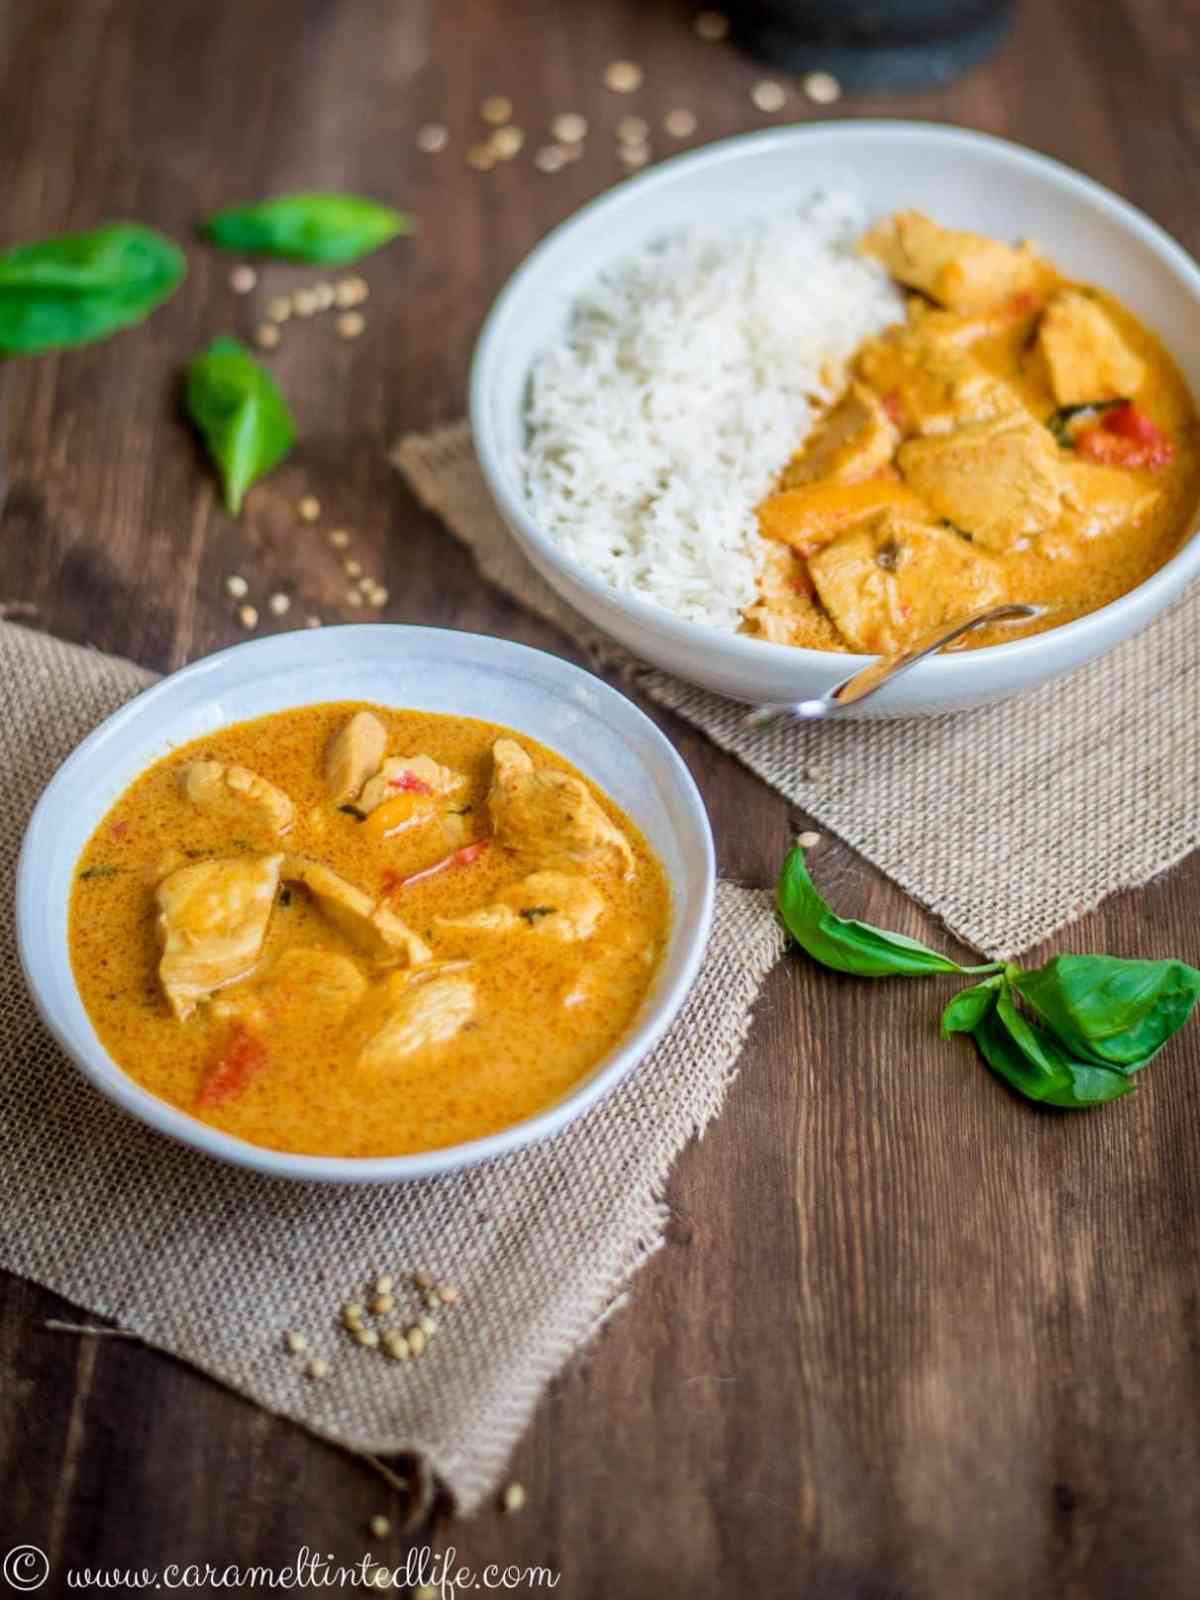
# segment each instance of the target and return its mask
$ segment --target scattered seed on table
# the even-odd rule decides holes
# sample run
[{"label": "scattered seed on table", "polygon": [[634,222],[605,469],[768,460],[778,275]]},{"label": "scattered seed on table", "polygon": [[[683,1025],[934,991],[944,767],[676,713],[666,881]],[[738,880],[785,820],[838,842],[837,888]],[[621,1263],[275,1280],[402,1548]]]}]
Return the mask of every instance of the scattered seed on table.
[{"label": "scattered seed on table", "polygon": [[381,1343],[385,1354],[393,1360],[407,1360],[410,1356],[408,1341],[402,1332],[394,1329],[385,1331],[381,1338]]},{"label": "scattered seed on table", "polygon": [[433,1279],[425,1270],[417,1270],[413,1275],[413,1283],[416,1288],[420,1290],[425,1290],[433,1287]]},{"label": "scattered seed on table", "polygon": [[363,604],[363,598],[361,593],[356,589],[347,590],[346,597],[346,603],[354,608],[360,608]]},{"label": "scattered seed on table", "polygon": [[315,496],[307,495],[300,499],[297,506],[297,510],[301,520],[312,524],[319,518],[321,510],[320,502]]},{"label": "scattered seed on table", "polygon": [[782,109],[786,102],[787,96],[783,85],[774,80],[762,80],[755,84],[751,92],[751,98],[756,108],[765,113],[773,113]]},{"label": "scattered seed on table", "polygon": [[390,1534],[391,1526],[389,1519],[385,1516],[377,1514],[371,1517],[368,1524],[368,1529],[373,1538],[384,1539]]},{"label": "scattered seed on table", "polygon": [[316,314],[319,309],[319,298],[313,289],[302,289],[295,292],[292,297],[292,306],[295,314],[301,317],[310,317]]},{"label": "scattered seed on table", "polygon": [[382,1315],[391,1311],[394,1307],[394,1298],[390,1293],[377,1294],[370,1304],[370,1309],[373,1315]]},{"label": "scattered seed on table", "polygon": [[290,297],[284,296],[274,296],[267,303],[267,316],[272,322],[279,323],[287,322],[292,313],[292,305]]},{"label": "scattered seed on table", "polygon": [[588,120],[581,114],[569,112],[556,115],[550,123],[550,133],[559,144],[574,145],[584,141],[588,131]]},{"label": "scattered seed on table", "polygon": [[289,1331],[285,1337],[286,1348],[293,1354],[299,1354],[307,1349],[308,1343],[306,1335],[298,1331]]},{"label": "scattered seed on table", "polygon": [[243,598],[248,592],[248,584],[244,577],[235,574],[227,577],[225,581],[225,587],[228,594],[234,598]]},{"label": "scattered seed on table", "polygon": [[439,1600],[440,1589],[434,1584],[428,1584],[419,1586],[412,1591],[412,1600]]},{"label": "scattered seed on table", "polygon": [[350,536],[347,530],[341,528],[332,530],[329,534],[329,541],[332,546],[339,549],[344,548],[350,543]]},{"label": "scattered seed on table", "polygon": [[418,148],[425,153],[438,153],[446,148],[449,142],[449,132],[445,126],[435,123],[430,123],[421,126],[418,130],[416,140]]},{"label": "scattered seed on table", "polygon": [[636,91],[643,83],[644,75],[640,66],[629,60],[618,60],[609,64],[605,70],[604,81],[607,88],[616,93],[630,93]]},{"label": "scattered seed on table", "polygon": [[333,284],[328,282],[320,282],[311,290],[318,312],[330,309],[335,304],[335,290]]},{"label": "scattered seed on table", "polygon": [[359,337],[365,330],[365,319],[361,312],[355,311],[342,312],[337,319],[337,332],[340,337],[347,340]]},{"label": "scattered seed on table", "polygon": [[647,164],[650,159],[650,151],[648,146],[644,144],[623,144],[619,150],[619,157],[624,166],[631,168],[639,168]]},{"label": "scattered seed on table", "polygon": [[694,30],[703,41],[711,43],[720,42],[728,36],[730,28],[729,19],[721,12],[710,9],[699,11],[694,20]]},{"label": "scattered seed on table", "polygon": [[489,141],[492,152],[500,160],[511,160],[519,153],[524,143],[524,131],[514,125],[506,125],[497,129]]},{"label": "scattered seed on table", "polygon": [[435,1319],[431,1316],[427,1314],[420,1317],[418,1325],[427,1338],[432,1337],[437,1331],[438,1325]]},{"label": "scattered seed on table", "polygon": [[235,293],[244,295],[250,293],[255,287],[257,283],[257,274],[253,268],[247,264],[243,264],[234,267],[229,275],[229,286]]},{"label": "scattered seed on table", "polygon": [[239,608],[238,619],[245,630],[252,630],[257,626],[259,619],[258,612],[254,606],[246,604]]},{"label": "scattered seed on table", "polygon": [[814,831],[805,831],[797,836],[796,842],[802,849],[810,849],[815,847],[822,841],[822,835]]},{"label": "scattered seed on table", "polygon": [[832,73],[817,71],[806,74],[801,81],[802,90],[807,97],[818,104],[832,104],[841,98],[842,90],[839,80]]},{"label": "scattered seed on table", "polygon": [[329,1364],[324,1358],[316,1357],[307,1363],[305,1370],[306,1374],[310,1379],[319,1380],[326,1378],[331,1370]]},{"label": "scattered seed on table", "polygon": [[469,166],[478,171],[489,171],[496,165],[496,157],[489,142],[480,142],[469,147],[466,154],[466,159]]},{"label": "scattered seed on table", "polygon": [[567,147],[555,145],[548,145],[540,148],[536,153],[534,159],[535,166],[544,173],[552,173],[560,171],[566,164],[569,159]]},{"label": "scattered seed on table", "polygon": [[507,1514],[515,1514],[523,1508],[526,1502],[526,1492],[521,1482],[513,1481],[506,1486],[503,1492],[501,1502],[503,1511]]},{"label": "scattered seed on table", "polygon": [[440,1302],[447,1305],[455,1304],[460,1299],[460,1290],[452,1284],[439,1285],[436,1291]]},{"label": "scattered seed on table", "polygon": [[406,1337],[409,1350],[412,1356],[416,1357],[421,1355],[425,1349],[427,1340],[424,1330],[418,1325],[414,1324],[407,1331]]},{"label": "scattered seed on table", "polygon": [[357,1343],[365,1347],[374,1348],[379,1345],[380,1337],[376,1329],[360,1326],[352,1330],[353,1336]]},{"label": "scattered seed on table", "polygon": [[305,619],[305,626],[309,628],[316,628],[322,626],[322,620],[317,614],[310,614]]},{"label": "scattered seed on table", "polygon": [[345,573],[351,577],[359,577],[362,573],[363,569],[361,563],[357,560],[353,558],[348,558],[343,564]]},{"label": "scattered seed on table", "polygon": [[391,1292],[394,1286],[394,1280],[392,1275],[388,1273],[381,1273],[376,1275],[374,1282],[374,1288],[377,1294],[386,1294]]},{"label": "scattered seed on table", "polygon": [[280,344],[281,334],[278,326],[270,321],[259,326],[255,333],[255,340],[259,347],[265,349],[274,349]]},{"label": "scattered seed on table", "polygon": [[343,1320],[349,1323],[361,1322],[364,1315],[364,1306],[360,1303],[351,1301],[344,1304],[341,1309],[341,1313]]},{"label": "scattered seed on table", "polygon": [[617,135],[620,142],[636,144],[645,143],[649,134],[649,125],[642,117],[632,115],[621,118],[617,126]]},{"label": "scattered seed on table", "polygon": [[668,112],[664,118],[664,129],[672,138],[685,139],[694,134],[697,128],[697,119],[694,113],[685,108],[677,108]]},{"label": "scattered seed on table", "polygon": [[286,593],[278,592],[271,595],[268,602],[269,608],[274,616],[283,616],[290,610],[291,602],[290,598]]},{"label": "scattered seed on table", "polygon": [[486,98],[482,103],[480,109],[480,114],[483,120],[493,126],[499,126],[508,122],[512,116],[513,108],[512,103],[507,97],[500,95],[493,95]]}]

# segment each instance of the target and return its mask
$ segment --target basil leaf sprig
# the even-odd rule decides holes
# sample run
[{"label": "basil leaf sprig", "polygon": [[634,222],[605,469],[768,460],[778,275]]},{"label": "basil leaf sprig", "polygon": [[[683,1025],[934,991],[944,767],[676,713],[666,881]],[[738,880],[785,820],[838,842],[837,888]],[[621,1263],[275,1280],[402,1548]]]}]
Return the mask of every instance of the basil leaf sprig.
[{"label": "basil leaf sprig", "polygon": [[988,1067],[1015,1091],[1035,1103],[1067,1110],[1092,1107],[1120,1098],[1134,1089],[1133,1078],[1187,1021],[1200,995],[1200,971],[1178,961],[1129,960],[1101,955],[1061,955],[1028,972],[1012,962],[966,968],[904,936],[837,917],[811,882],[800,845],[794,845],[785,859],[776,892],[781,915],[792,937],[812,958],[836,970],[870,977],[895,976],[915,977],[954,973],[979,977],[980,981],[959,991],[946,1006],[941,1017],[941,1037],[969,1034]]},{"label": "basil leaf sprig", "polygon": [[413,228],[410,216],[365,197],[340,193],[300,193],[225,209],[211,216],[202,224],[205,235],[218,246],[243,253],[280,257],[308,263],[347,264],[356,261]]},{"label": "basil leaf sprig", "polygon": [[777,901],[784,924],[797,943],[822,965],[850,974],[872,977],[902,976],[919,977],[938,973],[979,974],[1001,970],[1001,962],[966,968],[900,933],[881,930],[866,923],[838,918],[814,886],[808,872],[802,847],[795,843],[785,859],[777,884]]},{"label": "basil leaf sprig", "polygon": [[248,488],[280,462],[294,443],[295,431],[291,415],[270,374],[235,339],[221,335],[188,364],[185,377],[185,407],[190,418],[201,433],[222,480],[227,508],[236,515]]},{"label": "basil leaf sprig", "polygon": [[177,245],[155,230],[133,223],[110,223],[91,230],[18,245],[0,253],[0,352],[27,355],[98,340],[145,317],[173,294],[186,274],[186,260]]},{"label": "basil leaf sprig", "polygon": [[[1048,1030],[1029,1020],[1016,1006],[1011,979],[1006,973],[954,998],[943,1013],[940,1029],[944,1039],[956,1032],[969,1032],[987,1065],[1012,1088],[1030,1100],[1065,1110],[1093,1106],[1121,1097],[1135,1087],[1127,1076],[1106,1066],[1075,1059]],[[980,990],[988,991],[977,999],[968,1000]]]}]

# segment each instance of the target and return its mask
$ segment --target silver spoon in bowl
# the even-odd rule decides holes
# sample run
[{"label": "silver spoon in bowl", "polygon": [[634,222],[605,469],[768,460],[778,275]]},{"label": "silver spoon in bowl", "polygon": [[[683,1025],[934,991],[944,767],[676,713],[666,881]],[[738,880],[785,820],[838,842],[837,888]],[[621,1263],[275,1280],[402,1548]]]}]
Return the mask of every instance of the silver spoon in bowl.
[{"label": "silver spoon in bowl", "polygon": [[901,651],[883,656],[831,689],[822,697],[791,704],[769,704],[758,707],[747,715],[745,724],[748,728],[761,729],[783,718],[804,721],[824,719],[860,702],[919,662],[976,628],[989,623],[1031,619],[1043,615],[1046,608],[1041,605],[1012,602],[989,607],[931,629]]}]

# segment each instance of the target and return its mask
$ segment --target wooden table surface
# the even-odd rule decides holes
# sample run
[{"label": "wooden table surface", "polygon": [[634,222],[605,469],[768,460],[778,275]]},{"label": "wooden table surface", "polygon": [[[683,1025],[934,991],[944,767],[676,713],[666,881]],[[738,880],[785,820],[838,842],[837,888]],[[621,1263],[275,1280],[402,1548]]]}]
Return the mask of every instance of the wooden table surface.
[{"label": "wooden table surface", "polygon": [[[724,1116],[672,1174],[670,1238],[594,1346],[552,1385],[512,1465],[529,1492],[523,1515],[456,1520],[440,1507],[416,1533],[475,1562],[549,1564],[571,1600],[740,1594],[851,1597],[1179,1596],[1200,1592],[1199,1030],[1178,1041],[1130,1103],[1079,1117],[1037,1115],[931,1036],[928,993],[919,986],[868,989],[789,960],[772,977]],[[46,0],[0,9],[3,241],[134,216],[189,240],[189,282],[145,327],[93,348],[0,368],[4,464],[0,596],[37,625],[167,670],[243,637],[223,580],[244,574],[268,627],[352,618],[337,555],[293,510],[310,491],[390,593],[386,617],[485,630],[572,656],[573,646],[490,591],[387,464],[395,436],[460,416],[468,357],[484,310],[509,271],[549,227],[620,176],[612,130],[619,115],[693,108],[702,140],[816,113],[797,93],[773,120],[748,99],[762,69],[694,37],[687,7],[622,0],[413,0],[409,3]],[[62,1569],[201,1561],[285,1564],[302,1544],[351,1560],[364,1552],[367,1516],[404,1507],[366,1467],[165,1358],[117,1341],[79,1341],[42,1330],[71,1309],[25,1281],[0,1279],[0,1546],[33,1541]],[[1194,250],[1200,245],[1200,104],[1195,9],[1160,0],[1029,0],[1014,40],[993,62],[951,89],[893,100],[846,99],[829,114],[930,117],[1005,134],[1062,159],[1129,196]],[[336,185],[395,199],[421,218],[420,235],[368,260],[367,336],[340,342],[329,319],[289,328],[271,362],[297,410],[303,443],[235,521],[226,516],[178,406],[180,361],[220,330],[252,333],[266,293],[307,275],[273,266],[248,302],[228,288],[229,261],[193,243],[195,217],[235,197]],[[653,709],[702,784],[726,876],[766,885],[801,816],[687,727]],[[1141,891],[1116,898],[1064,936],[1072,948],[1195,958],[1199,857]],[[550,176],[523,158],[488,174],[464,164],[481,99],[507,93],[533,143],[552,112],[582,110],[595,128],[581,161]],[[929,933],[917,908],[841,845],[827,845],[819,871],[842,905],[881,923]],[[602,87],[603,65],[619,56],[645,66],[645,87],[625,100]],[[450,126],[450,150],[418,153],[414,130],[428,120]],[[294,597],[287,622],[267,616],[267,595]],[[398,1557],[400,1534],[374,1548]]]}]

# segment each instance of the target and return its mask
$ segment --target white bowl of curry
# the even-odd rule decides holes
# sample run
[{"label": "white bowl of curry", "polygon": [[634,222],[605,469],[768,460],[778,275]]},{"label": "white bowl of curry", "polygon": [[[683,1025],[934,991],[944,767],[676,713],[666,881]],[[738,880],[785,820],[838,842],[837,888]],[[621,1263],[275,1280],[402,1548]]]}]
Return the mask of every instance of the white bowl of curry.
[{"label": "white bowl of curry", "polygon": [[[1196,512],[1200,483],[1200,268],[1160,227],[1115,195],[1051,159],[987,135],[920,123],[843,121],[745,135],[672,160],[602,196],[545,239],[506,285],[478,342],[472,377],[472,424],[483,473],[509,526],[532,562],[568,602],[643,658],[702,687],[746,702],[791,702],[818,697],[878,654],[902,647],[910,634],[997,599],[1042,602],[1048,610],[1034,625],[986,631],[955,650],[923,662],[871,700],[859,716],[901,716],[953,710],[1002,698],[1079,667],[1145,626],[1200,572]],[[576,303],[602,273],[694,223],[737,227],[823,191],[854,192],[865,215],[862,251],[882,263],[908,301],[895,326],[863,345],[819,404],[815,424],[755,511],[765,553],[757,598],[734,633],[687,619],[602,581],[533,518],[523,479],[530,370],[563,337]]]},{"label": "white bowl of curry", "polygon": [[62,765],[36,807],[22,848],[17,887],[18,948],[41,1015],[94,1086],[148,1125],[207,1154],[281,1176],[332,1181],[376,1181],[428,1176],[508,1153],[565,1127],[624,1077],[661,1037],[686,997],[706,944],[714,885],[713,849],[703,803],[679,755],[636,706],[594,677],[561,659],[506,641],[435,629],[372,624],[281,635],[233,647],[169,676],[110,717]]}]

